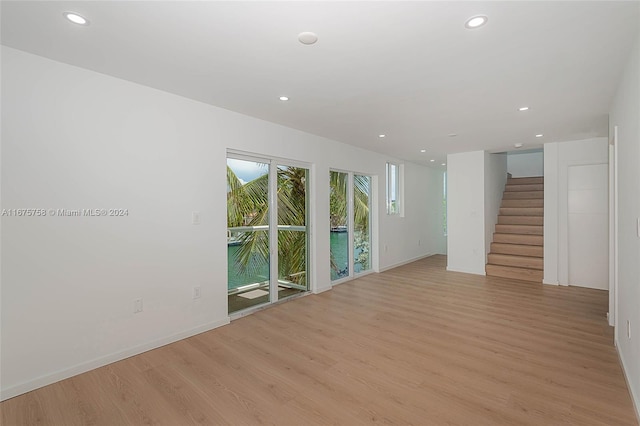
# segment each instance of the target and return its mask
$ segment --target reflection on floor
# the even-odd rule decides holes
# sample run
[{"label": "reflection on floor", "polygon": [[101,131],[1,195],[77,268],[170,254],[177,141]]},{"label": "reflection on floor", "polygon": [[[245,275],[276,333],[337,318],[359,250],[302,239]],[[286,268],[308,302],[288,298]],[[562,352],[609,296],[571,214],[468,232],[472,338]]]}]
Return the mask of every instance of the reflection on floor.
[{"label": "reflection on floor", "polygon": [[[228,295],[228,310],[229,314],[251,307],[267,303],[269,302],[269,295],[267,291],[261,289],[258,289],[247,292]],[[280,300],[304,292],[298,289],[279,287],[278,298]]]}]

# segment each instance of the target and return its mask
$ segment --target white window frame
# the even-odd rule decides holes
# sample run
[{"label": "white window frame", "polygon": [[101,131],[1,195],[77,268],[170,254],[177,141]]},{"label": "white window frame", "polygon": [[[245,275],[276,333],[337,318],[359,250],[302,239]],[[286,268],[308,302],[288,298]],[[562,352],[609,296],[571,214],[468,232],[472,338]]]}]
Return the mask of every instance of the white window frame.
[{"label": "white window frame", "polygon": [[[387,215],[404,217],[404,211],[403,207],[404,193],[403,177],[404,173],[404,165],[388,161],[386,164],[385,170],[386,182],[386,209]],[[393,202],[395,201],[395,209],[392,208]],[[395,194],[395,200],[392,199],[392,194]],[[392,175],[394,175],[395,179],[391,179]],[[391,172],[395,169],[395,173]]]}]

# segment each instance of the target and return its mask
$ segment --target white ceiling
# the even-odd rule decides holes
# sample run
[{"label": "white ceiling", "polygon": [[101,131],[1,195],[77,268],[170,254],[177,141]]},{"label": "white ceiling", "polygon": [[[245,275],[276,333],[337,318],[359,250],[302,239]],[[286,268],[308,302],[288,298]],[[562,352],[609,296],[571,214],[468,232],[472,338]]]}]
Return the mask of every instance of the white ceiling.
[{"label": "white ceiling", "polygon": [[[524,149],[539,147],[541,143],[607,135],[607,112],[639,24],[639,3],[607,1],[531,2],[512,1],[372,2],[114,2],[12,2],[2,1],[2,44],[284,125],[426,165],[434,157],[440,163],[448,153],[485,149],[498,152],[513,149],[513,143],[524,143]],[[87,28],[68,23],[61,13],[75,10],[92,22]],[[466,19],[479,13],[490,17],[487,26],[472,30],[464,29]],[[316,31],[320,41],[307,47],[296,40],[298,32]],[[282,94],[291,98],[287,103],[277,100]],[[518,112],[518,106],[530,106],[527,112]]]}]

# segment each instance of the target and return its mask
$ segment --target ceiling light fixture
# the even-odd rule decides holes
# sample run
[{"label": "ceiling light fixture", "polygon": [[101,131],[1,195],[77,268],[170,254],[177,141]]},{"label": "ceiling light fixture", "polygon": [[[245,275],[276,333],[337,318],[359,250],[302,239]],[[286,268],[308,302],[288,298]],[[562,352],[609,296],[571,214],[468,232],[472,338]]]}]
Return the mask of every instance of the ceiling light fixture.
[{"label": "ceiling light fixture", "polygon": [[452,133],[448,134],[448,137],[455,137],[458,135],[455,133]]},{"label": "ceiling light fixture", "polygon": [[542,134],[536,134],[535,136],[536,138],[540,138],[544,135]]},{"label": "ceiling light fixture", "polygon": [[425,153],[427,151],[425,149],[421,149],[420,151],[421,153]]},{"label": "ceiling light fixture", "polygon": [[303,32],[298,35],[298,39],[300,43],[307,45],[311,45],[316,43],[318,39],[318,35],[312,32]]},{"label": "ceiling light fixture", "polygon": [[484,15],[477,15],[470,18],[466,21],[465,26],[468,29],[475,29],[480,27],[486,24],[488,20],[488,17]]},{"label": "ceiling light fixture", "polygon": [[73,23],[80,25],[89,25],[89,20],[84,17],[74,12],[64,12],[63,15],[66,19]]},{"label": "ceiling light fixture", "polygon": [[446,166],[446,163],[443,163],[440,165],[445,166]]},{"label": "ceiling light fixture", "polygon": [[521,148],[523,145],[523,143],[515,143],[514,146],[516,148]]},{"label": "ceiling light fixture", "polygon": [[529,107],[528,106],[525,106],[521,107],[517,110],[521,111],[525,111],[529,110]]},{"label": "ceiling light fixture", "polygon": [[280,95],[279,100],[284,101],[288,101],[289,99],[289,98],[285,96],[281,96]]},{"label": "ceiling light fixture", "polygon": [[430,162],[435,162],[435,160],[433,159],[431,159]]},{"label": "ceiling light fixture", "polygon": [[387,136],[385,134],[381,134],[377,136],[380,138],[384,138]]}]

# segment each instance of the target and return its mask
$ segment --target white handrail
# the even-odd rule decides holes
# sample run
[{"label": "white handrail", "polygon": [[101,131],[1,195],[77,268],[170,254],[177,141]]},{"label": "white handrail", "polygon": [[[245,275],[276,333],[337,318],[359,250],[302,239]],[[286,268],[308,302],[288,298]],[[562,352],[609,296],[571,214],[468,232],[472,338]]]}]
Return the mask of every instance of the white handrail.
[{"label": "white handrail", "polygon": [[[269,225],[261,225],[257,226],[251,226],[233,227],[229,227],[227,231],[236,232],[246,232],[265,231],[269,229]],[[307,231],[307,226],[283,225],[278,225],[277,228],[279,230],[302,231]]]}]

